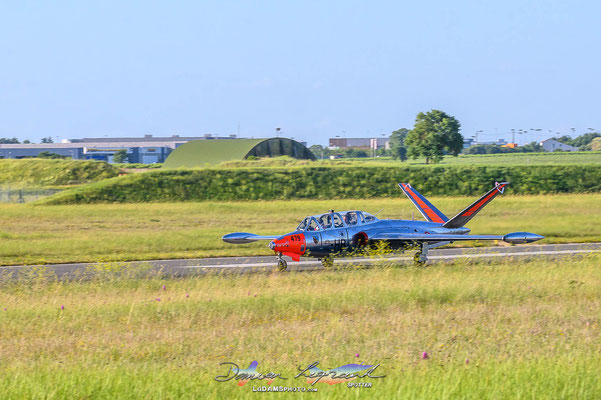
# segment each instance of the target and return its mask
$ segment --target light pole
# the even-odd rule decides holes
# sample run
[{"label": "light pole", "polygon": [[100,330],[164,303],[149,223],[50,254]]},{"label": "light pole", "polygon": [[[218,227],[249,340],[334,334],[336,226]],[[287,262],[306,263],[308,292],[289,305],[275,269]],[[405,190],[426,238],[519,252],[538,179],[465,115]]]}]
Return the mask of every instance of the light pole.
[{"label": "light pole", "polygon": [[279,136],[281,129],[282,128],[277,127],[276,129],[275,127],[276,137],[280,137]]},{"label": "light pole", "polygon": [[[526,134],[526,131],[521,129],[518,131],[518,133],[520,136],[521,138],[521,134],[522,136],[525,132]],[[521,139],[520,140],[521,142]],[[517,146],[517,143],[516,144]]]}]

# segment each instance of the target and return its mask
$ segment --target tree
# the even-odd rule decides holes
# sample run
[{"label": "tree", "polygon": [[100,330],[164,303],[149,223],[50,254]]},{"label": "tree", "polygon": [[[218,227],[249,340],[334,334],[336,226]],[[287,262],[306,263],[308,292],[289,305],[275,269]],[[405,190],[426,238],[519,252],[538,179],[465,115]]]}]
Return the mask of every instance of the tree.
[{"label": "tree", "polygon": [[16,138],[6,138],[2,137],[1,139],[0,137],[0,144],[18,144],[20,143],[18,139]]},{"label": "tree", "polygon": [[351,148],[350,148],[343,150],[343,154],[345,158],[367,158],[368,156],[367,152],[363,150]]},{"label": "tree", "polygon": [[66,156],[62,156],[56,153],[51,152],[47,151],[42,151],[44,152],[40,152],[37,156],[37,158],[52,159],[61,159],[66,158]]},{"label": "tree", "polygon": [[27,139],[26,138],[23,142],[23,144],[30,144],[31,142]]},{"label": "tree", "polygon": [[404,162],[407,158],[407,150],[405,146],[405,141],[407,136],[410,131],[408,129],[402,128],[392,132],[389,143],[390,149],[391,154],[394,159],[399,159]]},{"label": "tree", "polygon": [[41,143],[54,143],[52,137],[50,136],[46,137],[45,137],[41,139]]},{"label": "tree", "polygon": [[591,142],[591,150],[596,151],[600,151],[601,149],[601,138],[594,138]]},{"label": "tree", "polygon": [[569,135],[566,135],[559,137],[552,138],[560,142],[574,147],[578,147],[582,151],[591,151],[591,144],[594,139],[598,137],[601,137],[601,133],[595,132],[590,132],[576,137],[576,138],[572,139]]},{"label": "tree", "polygon": [[526,152],[524,153],[531,152],[543,152],[543,148],[542,147],[538,142],[534,141],[530,143],[523,146],[517,148],[522,152]]},{"label": "tree", "polygon": [[425,156],[427,165],[431,160],[435,163],[440,162],[445,154],[451,154],[456,157],[461,151],[463,147],[463,138],[460,132],[460,123],[453,117],[439,110],[432,110],[426,113],[420,112],[417,116],[414,128],[408,134],[405,140],[408,156],[415,159],[419,156]]},{"label": "tree", "polygon": [[597,132],[590,132],[577,137],[573,140],[573,146],[578,147],[584,146],[591,143],[595,138],[600,137],[601,137],[601,134]]},{"label": "tree", "polygon": [[497,145],[488,144],[486,145],[482,144],[478,144],[468,148],[463,151],[464,154],[490,154],[507,153],[512,152],[513,149],[507,148]]},{"label": "tree", "polygon": [[123,149],[116,151],[113,156],[113,162],[118,163],[124,163],[128,162],[128,159],[127,150]]},{"label": "tree", "polygon": [[315,156],[317,158],[327,158],[327,150],[324,146],[317,144],[315,144],[311,146],[310,145],[309,149]]}]

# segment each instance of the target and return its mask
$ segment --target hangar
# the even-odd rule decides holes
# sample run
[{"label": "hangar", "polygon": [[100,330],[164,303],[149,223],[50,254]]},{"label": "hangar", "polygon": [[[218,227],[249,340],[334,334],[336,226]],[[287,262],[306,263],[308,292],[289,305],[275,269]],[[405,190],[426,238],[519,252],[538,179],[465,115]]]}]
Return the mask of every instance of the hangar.
[{"label": "hangar", "polygon": [[176,148],[169,156],[166,160],[164,166],[165,168],[198,167],[209,165],[215,165],[225,161],[240,160],[250,157],[267,157],[288,156],[299,159],[304,159],[315,160],[313,153],[301,143],[291,139],[285,138],[270,138],[268,139],[231,139],[209,140],[197,140],[188,142]]}]

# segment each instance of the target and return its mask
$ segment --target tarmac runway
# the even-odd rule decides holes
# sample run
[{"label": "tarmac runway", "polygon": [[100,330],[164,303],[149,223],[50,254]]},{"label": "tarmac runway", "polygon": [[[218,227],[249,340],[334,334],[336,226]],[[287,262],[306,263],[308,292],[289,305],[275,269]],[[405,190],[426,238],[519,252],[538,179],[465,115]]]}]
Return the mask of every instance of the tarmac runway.
[{"label": "tarmac runway", "polygon": [[[601,243],[572,243],[570,244],[555,244],[467,248],[448,248],[430,250],[428,255],[429,263],[433,264],[461,259],[466,259],[486,261],[504,258],[508,258],[520,262],[528,259],[544,257],[551,258],[581,256],[596,252],[601,252]],[[148,266],[147,274],[158,273],[165,276],[181,277],[193,275],[202,275],[210,272],[233,273],[268,272],[276,269],[276,260],[275,256],[186,259],[138,261],[111,263],[134,268],[138,266]],[[62,264],[44,265],[48,270],[53,272],[59,279],[71,279],[88,276],[94,273],[95,268],[104,264],[86,263],[75,263],[71,264]],[[383,258],[364,258],[336,259],[334,266],[371,265],[384,263],[388,264],[392,263],[404,265],[411,265],[413,252]],[[300,262],[293,262],[285,257],[288,261],[288,271],[309,271],[323,269],[319,260],[308,258],[302,258]],[[0,266],[0,276],[7,276],[16,277],[31,270],[33,266]]]}]

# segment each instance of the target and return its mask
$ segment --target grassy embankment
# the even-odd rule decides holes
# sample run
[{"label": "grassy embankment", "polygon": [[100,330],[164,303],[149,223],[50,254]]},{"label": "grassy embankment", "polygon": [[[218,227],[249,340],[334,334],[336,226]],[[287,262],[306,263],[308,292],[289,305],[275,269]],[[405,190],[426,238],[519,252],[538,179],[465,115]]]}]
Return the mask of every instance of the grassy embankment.
[{"label": "grassy embankment", "polygon": [[295,199],[358,199],[382,197],[396,197],[400,194],[396,182],[410,182],[425,195],[464,196],[479,195],[490,189],[495,181],[512,181],[511,194],[580,193],[601,192],[601,164],[537,166],[434,166],[430,167],[390,165],[336,165],[322,166],[316,165],[264,168],[217,168],[182,170],[161,170],[129,175],[106,180],[66,191],[41,200],[38,204],[119,203],[194,201],[284,200]]},{"label": "grassy embankment", "polygon": [[[103,261],[258,255],[273,254],[263,241],[239,246],[223,243],[219,238],[229,232],[244,231],[262,234],[284,233],[293,230],[304,216],[324,212],[328,210],[360,209],[377,214],[381,218],[422,218],[411,203],[399,192],[396,198],[388,199],[245,202],[225,202],[69,205],[59,206],[0,205],[2,224],[0,228],[0,265],[52,263],[86,261]],[[474,234],[496,234],[517,231],[531,231],[546,236],[544,243],[601,241],[601,225],[599,221],[601,194],[526,196],[513,196],[506,194],[496,199],[468,224]],[[437,198],[433,197],[430,201],[451,217],[473,201],[474,197]]]},{"label": "grassy embankment", "polygon": [[40,188],[57,187],[61,188],[93,182],[117,176],[120,170],[104,162],[91,161],[73,160],[41,159],[20,159],[18,160],[8,159],[6,160],[0,160],[0,186],[10,187],[14,189],[23,188]]},{"label": "grassy embankment", "polygon": [[563,399],[601,398],[601,317],[601,257],[591,256],[554,261],[546,260],[467,265],[462,263],[426,268],[379,268],[363,270],[236,276],[213,276],[175,280],[111,278],[110,272],[91,282],[52,283],[40,274],[20,283],[3,282],[0,292],[0,398],[72,398],[255,398],[251,388],[266,385],[265,381],[251,382],[240,388],[233,381],[218,383],[213,378],[226,372],[220,362],[235,362],[243,369],[256,359],[259,373],[278,372],[288,379],[275,381],[274,385],[310,387],[304,379],[294,379],[298,367],[319,361],[324,370],[351,363],[382,364],[376,372],[385,378],[357,380],[372,383],[372,388],[352,389],[342,383],[331,386],[323,382],[316,383],[317,393],[295,394],[295,398],[369,398]]}]

